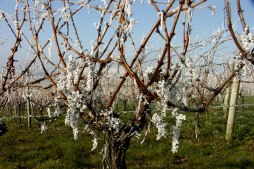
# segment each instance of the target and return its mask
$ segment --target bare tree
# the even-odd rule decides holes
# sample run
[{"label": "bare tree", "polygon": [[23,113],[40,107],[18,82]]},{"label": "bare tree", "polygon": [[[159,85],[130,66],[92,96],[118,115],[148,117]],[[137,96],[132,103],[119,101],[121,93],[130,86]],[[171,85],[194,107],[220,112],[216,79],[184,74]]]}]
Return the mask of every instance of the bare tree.
[{"label": "bare tree", "polygon": [[[165,9],[160,9],[157,5],[162,2],[148,1],[154,8],[158,19],[139,45],[135,44],[132,37],[132,33],[137,22],[132,16],[132,7],[136,2],[131,0],[121,1],[112,0],[95,3],[89,0],[85,2],[81,1],[74,2],[67,0],[54,1],[50,0],[44,1],[37,0],[33,2],[17,0],[15,8],[16,12],[13,16],[1,11],[1,19],[6,21],[16,39],[13,45],[12,52],[8,59],[7,65],[0,93],[4,98],[0,112],[2,112],[13,89],[25,87],[33,88],[46,94],[55,100],[55,108],[54,119],[63,113],[61,107],[67,107],[65,123],[73,128],[74,140],[78,137],[79,130],[78,123],[83,122],[85,130],[90,133],[93,138],[93,151],[97,146],[98,137],[95,131],[104,131],[103,164],[111,168],[126,168],[125,157],[130,144],[130,140],[134,137],[138,138],[149,117],[150,120],[144,139],[153,123],[158,129],[157,139],[168,136],[163,118],[167,115],[167,109],[173,110],[172,114],[176,119],[176,124],[173,128],[173,153],[177,151],[181,122],[186,117],[179,112],[194,112],[198,115],[208,109],[211,102],[223,89],[239,70],[232,71],[226,78],[222,78],[226,73],[227,68],[215,63],[216,51],[224,49],[219,47],[232,38],[228,37],[222,40],[222,35],[228,31],[224,28],[210,37],[191,42],[190,37],[193,11],[207,0],[201,0],[196,3],[186,0],[163,2]],[[139,92],[137,110],[132,114],[130,119],[126,121],[122,117],[123,113],[114,111],[112,105],[128,80],[133,82],[132,86]],[[99,21],[94,24],[96,28],[96,39],[91,39],[89,47],[83,46],[81,34],[83,29],[77,26],[82,23],[86,23],[91,18],[75,18],[85,7],[89,11],[99,14]],[[31,54],[33,57],[20,74],[15,75],[15,61],[21,42],[29,45]],[[33,67],[38,65],[39,64],[45,76],[25,83],[20,80]],[[172,42],[181,13],[183,13],[183,45],[177,46]],[[117,86],[113,85],[112,80],[108,81],[111,85],[104,83],[112,77],[116,75],[115,71],[117,64],[125,71],[118,74]],[[206,68],[210,65],[222,66],[224,71],[218,74],[213,68]],[[161,46],[150,47],[155,37],[160,37]],[[215,43],[210,49],[194,58],[195,52],[201,53],[203,49],[211,43]],[[151,109],[151,104],[156,101],[159,112],[154,114]],[[188,106],[188,99],[193,99],[193,104]],[[215,6],[208,6],[214,14]],[[50,58],[53,53],[53,47],[58,53]],[[211,77],[218,79],[208,84]],[[129,49],[127,41],[132,44]],[[173,22],[166,21],[170,17]],[[44,122],[42,130],[46,129]],[[30,32],[25,31],[27,26]],[[44,121],[52,119],[47,117]],[[126,57],[131,53],[132,57]],[[45,41],[47,34],[49,38]],[[254,62],[246,56],[249,61]],[[12,22],[15,28],[11,27]]]}]

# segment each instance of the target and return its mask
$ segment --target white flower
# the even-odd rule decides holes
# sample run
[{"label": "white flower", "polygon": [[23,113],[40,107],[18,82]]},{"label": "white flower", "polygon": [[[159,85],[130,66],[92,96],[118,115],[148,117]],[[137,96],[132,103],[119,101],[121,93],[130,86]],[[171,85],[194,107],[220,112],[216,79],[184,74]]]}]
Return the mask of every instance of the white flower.
[{"label": "white flower", "polygon": [[161,20],[160,23],[160,32],[162,30],[163,24],[163,19],[164,15],[163,17],[163,12],[158,12],[157,15]]},{"label": "white flower", "polygon": [[136,24],[139,22],[134,19],[132,17],[129,24],[130,25],[126,28],[125,29],[126,32],[129,28],[130,29],[130,33],[133,33],[133,31],[135,24]]},{"label": "white flower", "polygon": [[215,9],[218,8],[214,5],[210,6],[207,7],[212,10],[212,15],[214,16],[215,13]]},{"label": "white flower", "polygon": [[92,151],[96,149],[98,145],[97,139],[98,140],[96,137],[94,137],[93,142],[93,148],[90,150]]},{"label": "white flower", "polygon": [[113,116],[113,112],[114,113],[112,109],[109,110],[104,112],[103,111],[103,116],[104,114],[106,124],[109,130],[112,130],[117,133],[120,130],[121,126],[123,123],[120,119]]},{"label": "white flower", "polygon": [[163,120],[161,116],[156,113],[153,115],[153,116],[151,121],[153,122],[158,130],[157,139],[158,141],[161,137],[165,137],[165,139],[168,135],[168,132],[166,130],[166,126],[168,125],[167,123],[163,123]]},{"label": "white flower", "polygon": [[132,11],[131,4],[128,4],[127,6],[126,13],[128,17],[131,17],[132,15]]},{"label": "white flower", "polygon": [[149,75],[151,75],[155,70],[155,68],[151,66],[147,66],[146,70],[144,71],[144,75],[148,80]]},{"label": "white flower", "polygon": [[177,146],[179,143],[180,131],[180,127],[182,124],[182,120],[186,120],[186,116],[182,114],[180,114],[176,111],[178,111],[178,108],[175,108],[172,112],[172,117],[176,117],[176,126],[173,125],[172,127],[173,133],[172,149],[171,151],[174,153],[176,153],[178,150],[179,146]]},{"label": "white flower", "polygon": [[49,106],[47,109],[48,115],[50,118],[51,116],[51,114]]},{"label": "white flower", "polygon": [[41,134],[48,129],[45,122],[42,122],[41,125]]}]

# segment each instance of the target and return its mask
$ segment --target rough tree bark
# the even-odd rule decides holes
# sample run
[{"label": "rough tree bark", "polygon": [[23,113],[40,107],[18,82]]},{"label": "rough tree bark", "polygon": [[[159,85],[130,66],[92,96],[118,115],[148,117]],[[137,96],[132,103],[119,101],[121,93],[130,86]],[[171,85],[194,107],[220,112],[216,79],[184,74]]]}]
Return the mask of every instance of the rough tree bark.
[{"label": "rough tree bark", "polygon": [[110,135],[109,142],[109,153],[110,159],[111,169],[126,169],[126,162],[125,158],[126,156],[126,152],[128,149],[130,145],[130,139],[132,138],[126,137],[123,133],[122,136],[120,139],[115,137],[114,138],[114,134],[108,134]]},{"label": "rough tree bark", "polygon": [[126,154],[126,149],[127,151],[130,145],[130,138],[127,138],[122,140],[114,137],[113,133],[111,136],[110,134],[109,145],[109,151],[110,159],[111,169],[124,169],[128,168],[126,166],[125,158]]},{"label": "rough tree bark", "polygon": [[109,145],[108,145],[110,166],[111,169],[125,169],[127,168],[126,163],[125,156],[126,158],[126,152],[128,149],[130,145],[130,141],[132,137],[133,136],[129,134],[135,131],[141,131],[145,125],[146,118],[146,114],[150,114],[150,107],[147,103],[146,101],[142,101],[139,112],[133,116],[131,121],[122,127],[121,131],[117,133],[113,131],[108,130],[108,134],[109,140],[108,138]]}]

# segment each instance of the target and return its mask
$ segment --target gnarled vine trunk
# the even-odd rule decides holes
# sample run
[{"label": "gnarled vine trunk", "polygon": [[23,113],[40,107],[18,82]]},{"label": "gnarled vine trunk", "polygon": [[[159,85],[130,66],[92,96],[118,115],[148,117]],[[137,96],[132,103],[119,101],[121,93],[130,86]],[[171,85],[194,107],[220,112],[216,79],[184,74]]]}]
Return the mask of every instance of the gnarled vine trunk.
[{"label": "gnarled vine trunk", "polygon": [[126,161],[125,159],[126,155],[126,151],[128,150],[130,143],[130,138],[127,138],[123,140],[120,140],[115,138],[111,138],[109,144],[109,157],[111,165],[111,169],[126,169]]},{"label": "gnarled vine trunk", "polygon": [[146,114],[150,114],[150,108],[149,104],[147,104],[145,100],[143,100],[140,106],[139,111],[137,114],[133,116],[131,121],[123,126],[119,132],[108,130],[108,155],[111,169],[125,169],[127,168],[126,163],[126,152],[128,149],[130,145],[130,141],[133,136],[135,132],[138,132],[142,130],[145,125],[146,118]]}]

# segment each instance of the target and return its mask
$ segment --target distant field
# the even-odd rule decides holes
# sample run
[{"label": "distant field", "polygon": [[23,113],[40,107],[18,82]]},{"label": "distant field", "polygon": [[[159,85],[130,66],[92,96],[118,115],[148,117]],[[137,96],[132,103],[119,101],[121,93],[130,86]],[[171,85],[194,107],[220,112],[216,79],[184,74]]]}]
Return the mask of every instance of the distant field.
[{"label": "distant field", "polygon": [[[193,120],[193,113],[186,112],[187,120],[183,122],[183,126],[181,130],[180,147],[178,153],[172,155],[171,148],[172,137],[166,139],[156,140],[156,128],[152,128],[152,132],[148,136],[144,144],[137,143],[134,138],[127,153],[127,166],[130,168],[220,168],[254,168],[254,106],[244,108],[244,117],[242,117],[242,109],[238,107],[237,111],[234,132],[234,141],[230,143],[225,142],[224,138],[225,134],[227,120],[223,118],[222,108],[217,110],[217,115],[209,111],[209,117],[204,114],[200,115],[201,134],[199,138],[195,139]],[[72,131],[64,125],[64,118],[63,116],[58,119],[47,124],[48,130],[41,135],[40,122],[32,121],[32,128],[27,130],[27,119],[22,119],[19,125],[19,119],[10,119],[2,121],[8,125],[9,131],[0,138],[0,169],[23,168],[90,168],[102,168],[102,156],[100,153],[102,146],[102,140],[99,141],[99,146],[95,151],[91,151],[92,147],[92,139],[88,134],[81,131],[78,140],[73,140]],[[245,104],[254,104],[254,96],[245,96]],[[169,118],[165,119],[169,123],[168,132],[175,121],[169,111]],[[9,112],[5,111],[2,117],[9,116]],[[220,105],[220,102],[211,105]],[[127,114],[127,118],[130,116]]]}]

